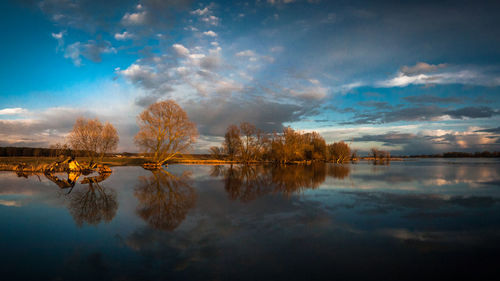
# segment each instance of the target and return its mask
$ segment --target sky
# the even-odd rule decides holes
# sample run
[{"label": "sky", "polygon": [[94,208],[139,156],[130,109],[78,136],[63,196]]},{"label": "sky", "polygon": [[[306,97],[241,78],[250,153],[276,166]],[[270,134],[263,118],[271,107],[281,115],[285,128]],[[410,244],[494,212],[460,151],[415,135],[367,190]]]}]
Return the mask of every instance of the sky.
[{"label": "sky", "polygon": [[317,131],[329,142],[345,141],[360,152],[376,147],[401,155],[441,153],[448,151],[500,151],[500,22],[498,1],[338,1],[316,0],[257,0],[253,1],[123,0],[96,1],[92,0],[10,0],[2,2],[0,21],[2,41],[0,45],[0,146],[46,147],[57,142],[63,142],[78,116],[110,121],[117,128],[120,138],[119,151],[137,152],[133,139],[138,130],[136,116],[150,104],[160,100],[174,99],[197,125],[200,136],[194,148],[195,153],[207,152],[210,146],[219,145],[228,125],[248,121],[267,132],[280,131],[285,125],[304,132]]}]

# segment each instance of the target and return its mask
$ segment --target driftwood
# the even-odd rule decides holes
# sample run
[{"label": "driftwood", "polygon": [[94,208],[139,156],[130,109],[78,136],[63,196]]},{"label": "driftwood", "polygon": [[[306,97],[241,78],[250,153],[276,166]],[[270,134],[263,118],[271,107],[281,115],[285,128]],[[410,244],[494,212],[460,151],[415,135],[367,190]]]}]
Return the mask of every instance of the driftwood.
[{"label": "driftwood", "polygon": [[111,173],[112,171],[108,166],[101,164],[94,163],[92,162],[88,164],[84,163],[80,163],[72,157],[66,157],[68,158],[57,160],[50,164],[45,164],[31,165],[24,163],[20,163],[11,168],[18,173],[27,173],[40,172],[44,173],[67,172],[76,172],[81,173],[85,175],[91,174],[97,170],[100,174],[105,173]]},{"label": "driftwood", "polygon": [[152,171],[162,169],[162,167],[163,165],[159,163],[155,163],[149,162],[151,163],[145,163],[141,166],[145,169],[150,170],[154,170]]}]

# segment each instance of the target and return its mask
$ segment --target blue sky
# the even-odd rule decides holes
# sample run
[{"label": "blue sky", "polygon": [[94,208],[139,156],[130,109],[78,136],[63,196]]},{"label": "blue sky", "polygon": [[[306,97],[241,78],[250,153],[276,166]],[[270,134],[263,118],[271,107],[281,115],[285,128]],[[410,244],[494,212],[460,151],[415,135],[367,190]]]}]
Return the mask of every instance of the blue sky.
[{"label": "blue sky", "polygon": [[135,117],[144,107],[158,100],[175,99],[197,124],[201,135],[194,151],[203,153],[209,146],[219,143],[226,127],[231,123],[250,121],[270,133],[289,125],[298,130],[317,130],[330,142],[342,140],[350,142],[354,148],[365,151],[374,146],[400,154],[434,153],[446,151],[500,150],[500,20],[495,13],[500,7],[495,1],[376,1],[275,0],[247,1],[219,1],[155,0],[133,1],[51,0],[25,0],[4,2],[0,19],[2,33],[0,77],[0,145],[44,146],[63,141],[78,116],[95,117],[114,123],[120,134],[120,151],[136,151],[132,138],[138,129]]}]

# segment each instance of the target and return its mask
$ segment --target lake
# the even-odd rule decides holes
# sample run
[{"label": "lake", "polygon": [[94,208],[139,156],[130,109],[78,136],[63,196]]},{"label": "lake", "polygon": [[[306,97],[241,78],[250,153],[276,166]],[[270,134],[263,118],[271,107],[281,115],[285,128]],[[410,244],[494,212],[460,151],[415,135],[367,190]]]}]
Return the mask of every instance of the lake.
[{"label": "lake", "polygon": [[137,167],[115,167],[109,177],[57,174],[51,179],[43,175],[19,176],[12,172],[0,172],[0,272],[3,280],[357,280],[460,279],[483,280],[496,273],[500,259],[500,161],[493,159],[422,159],[379,165],[364,162],[346,165],[322,165],[277,167],[247,166],[171,165],[164,171],[153,172]]}]

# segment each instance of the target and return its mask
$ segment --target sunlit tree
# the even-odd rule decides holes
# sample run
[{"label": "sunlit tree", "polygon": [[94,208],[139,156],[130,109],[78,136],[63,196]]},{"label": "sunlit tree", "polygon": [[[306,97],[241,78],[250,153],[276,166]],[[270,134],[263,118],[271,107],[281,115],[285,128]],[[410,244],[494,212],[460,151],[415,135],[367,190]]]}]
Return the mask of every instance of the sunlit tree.
[{"label": "sunlit tree", "polygon": [[76,121],[73,128],[68,137],[69,143],[73,149],[83,151],[90,159],[93,163],[99,156],[102,159],[106,153],[116,150],[119,140],[117,132],[113,125],[107,122],[103,125],[97,118],[93,119],[88,119],[80,116]]},{"label": "sunlit tree", "polygon": [[141,148],[143,152],[147,153],[152,156],[152,161],[159,165],[161,165],[176,155],[183,152],[187,151],[196,140],[198,133],[195,123],[191,122],[186,112],[173,100],[167,100],[152,104],[138,116],[138,124],[140,129],[135,138],[135,143]]},{"label": "sunlit tree", "polygon": [[328,149],[331,161],[335,162],[336,163],[343,163],[350,160],[351,155],[351,151],[349,145],[346,143],[342,141],[338,142],[336,142],[328,145]]}]

